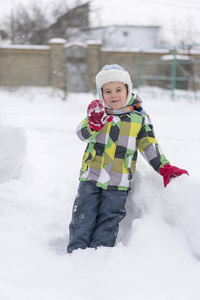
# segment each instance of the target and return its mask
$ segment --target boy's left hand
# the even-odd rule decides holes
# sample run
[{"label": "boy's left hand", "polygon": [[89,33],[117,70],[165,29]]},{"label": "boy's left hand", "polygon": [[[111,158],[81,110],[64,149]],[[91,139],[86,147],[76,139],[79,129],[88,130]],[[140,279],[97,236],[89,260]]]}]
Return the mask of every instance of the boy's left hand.
[{"label": "boy's left hand", "polygon": [[96,131],[98,131],[102,129],[106,123],[112,122],[113,116],[110,116],[105,113],[105,109],[103,103],[103,101],[99,100],[93,100],[89,105],[87,110],[87,114],[89,119],[89,124],[90,128]]},{"label": "boy's left hand", "polygon": [[168,183],[169,184],[171,178],[181,176],[179,175],[185,174],[189,175],[187,171],[183,169],[178,168],[174,166],[172,166],[169,164],[165,164],[161,169],[160,167],[159,174],[163,176],[164,184],[165,188],[166,187]]}]

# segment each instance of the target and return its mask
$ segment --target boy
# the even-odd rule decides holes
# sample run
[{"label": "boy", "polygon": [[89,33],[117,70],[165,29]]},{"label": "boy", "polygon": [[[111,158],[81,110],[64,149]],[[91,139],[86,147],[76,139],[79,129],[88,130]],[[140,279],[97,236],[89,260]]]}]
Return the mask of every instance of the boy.
[{"label": "boy", "polygon": [[87,116],[77,128],[77,134],[80,139],[88,143],[83,157],[83,162],[80,174],[80,182],[77,195],[74,203],[73,210],[72,219],[69,227],[70,231],[70,238],[67,250],[70,254],[74,249],[96,248],[100,246],[113,247],[116,240],[120,221],[124,218],[126,214],[125,207],[126,199],[131,186],[136,167],[138,149],[154,170],[163,175],[165,187],[169,182],[170,178],[189,173],[186,171],[170,165],[160,148],[150,125],[145,120],[145,115],[139,112],[140,108],[137,104],[141,102],[140,98],[132,94],[132,83],[129,73],[118,65],[107,65],[96,75],[96,80],[97,90],[99,94],[99,100],[92,101],[87,110]]}]

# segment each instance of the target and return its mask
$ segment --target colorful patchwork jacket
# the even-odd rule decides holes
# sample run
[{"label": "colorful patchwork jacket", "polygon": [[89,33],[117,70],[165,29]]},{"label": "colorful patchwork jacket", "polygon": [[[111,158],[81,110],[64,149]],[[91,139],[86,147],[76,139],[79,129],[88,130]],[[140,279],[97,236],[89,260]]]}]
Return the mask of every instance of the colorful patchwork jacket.
[{"label": "colorful patchwork jacket", "polygon": [[146,160],[152,166],[154,170],[158,172],[163,165],[169,162],[162,152],[151,128],[145,121],[145,116],[134,109],[132,112],[114,116],[113,120],[105,125],[101,130],[97,132],[91,130],[88,124],[88,118],[85,118],[77,128],[77,134],[80,139],[88,143],[83,157],[83,161],[80,176],[80,181],[94,181],[98,187],[105,189],[129,190],[131,188],[134,172],[135,174],[138,149]]}]

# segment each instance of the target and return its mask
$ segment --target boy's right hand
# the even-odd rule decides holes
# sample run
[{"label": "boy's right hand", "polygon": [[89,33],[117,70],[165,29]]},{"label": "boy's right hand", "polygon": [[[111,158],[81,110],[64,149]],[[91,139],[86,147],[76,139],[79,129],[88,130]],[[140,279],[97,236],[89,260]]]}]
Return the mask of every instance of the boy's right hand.
[{"label": "boy's right hand", "polygon": [[87,111],[87,115],[89,119],[89,124],[90,128],[96,131],[98,131],[102,129],[106,123],[108,123],[112,121],[113,117],[106,114],[104,106],[103,101],[99,100],[93,100],[89,105]]}]

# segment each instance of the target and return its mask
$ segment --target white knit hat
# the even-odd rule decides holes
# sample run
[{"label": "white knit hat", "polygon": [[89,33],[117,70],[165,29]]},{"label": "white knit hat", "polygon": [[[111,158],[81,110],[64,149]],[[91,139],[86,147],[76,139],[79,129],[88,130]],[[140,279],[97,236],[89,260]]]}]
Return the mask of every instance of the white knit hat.
[{"label": "white knit hat", "polygon": [[112,64],[114,65],[108,65],[104,66],[100,72],[96,75],[96,83],[97,89],[99,96],[100,100],[103,100],[102,91],[101,89],[104,84],[111,82],[121,82],[127,85],[128,87],[127,101],[126,102],[124,105],[124,106],[128,105],[129,101],[131,100],[132,94],[132,82],[130,76],[130,74],[120,66],[116,64]]}]

